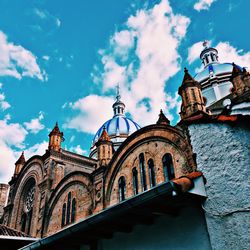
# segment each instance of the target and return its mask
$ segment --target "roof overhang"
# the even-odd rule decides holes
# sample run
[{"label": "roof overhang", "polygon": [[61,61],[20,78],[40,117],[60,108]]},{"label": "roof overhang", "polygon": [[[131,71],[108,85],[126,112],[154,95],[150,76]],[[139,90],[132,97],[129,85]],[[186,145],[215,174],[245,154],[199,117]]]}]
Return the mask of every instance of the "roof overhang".
[{"label": "roof overhang", "polygon": [[178,211],[182,208],[187,206],[200,205],[206,197],[203,179],[202,176],[195,179],[193,188],[186,193],[178,193],[176,188],[174,182],[169,182],[161,184],[151,189],[104,210],[99,213],[89,217],[58,232],[52,235],[37,241],[23,248],[23,250],[40,249],[53,249],[54,246],[60,249],[60,247],[73,246],[71,245],[78,246],[85,244],[92,244],[100,239],[112,239],[114,232],[121,232],[128,233],[132,232],[134,226],[139,224],[146,225],[152,225],[155,219],[166,214],[174,215],[178,215]]},{"label": "roof overhang", "polygon": [[10,236],[6,236],[0,235],[0,246],[4,247],[5,246],[6,246],[8,250],[15,250],[27,245],[38,240],[38,238],[24,237]]}]

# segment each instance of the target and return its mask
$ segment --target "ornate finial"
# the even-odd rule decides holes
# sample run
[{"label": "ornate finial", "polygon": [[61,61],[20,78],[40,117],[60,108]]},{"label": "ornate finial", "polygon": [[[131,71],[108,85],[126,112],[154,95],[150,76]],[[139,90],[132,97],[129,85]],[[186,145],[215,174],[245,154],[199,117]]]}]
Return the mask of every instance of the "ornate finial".
[{"label": "ornate finial", "polygon": [[116,88],[117,88],[116,100],[112,107],[113,107],[114,112],[114,116],[119,115],[124,115],[125,104],[121,101],[120,88],[119,83],[118,83]]},{"label": "ornate finial", "polygon": [[188,70],[185,66],[184,69],[184,73],[188,73]]},{"label": "ornate finial", "polygon": [[204,40],[203,45],[204,49],[208,48],[208,42],[209,44],[208,40]]},{"label": "ornate finial", "polygon": [[115,88],[117,88],[116,99],[118,101],[120,101],[121,98],[120,93],[120,88],[119,83],[117,83],[117,87]]}]

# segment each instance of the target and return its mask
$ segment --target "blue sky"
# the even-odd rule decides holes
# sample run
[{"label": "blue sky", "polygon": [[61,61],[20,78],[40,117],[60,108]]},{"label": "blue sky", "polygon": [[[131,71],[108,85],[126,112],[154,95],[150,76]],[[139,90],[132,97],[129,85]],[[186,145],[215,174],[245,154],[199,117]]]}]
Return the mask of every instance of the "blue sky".
[{"label": "blue sky", "polygon": [[0,182],[8,182],[14,170],[14,163],[24,149],[26,159],[35,154],[43,154],[47,146],[49,132],[57,121],[65,136],[64,148],[87,156],[95,131],[108,119],[112,117],[112,105],[114,101],[116,85],[120,84],[122,98],[126,105],[127,115],[143,126],[157,121],[159,111],[161,107],[170,120],[172,125],[177,124],[180,100],[176,92],[182,80],[185,65],[193,75],[201,69],[199,55],[202,49],[202,41],[208,40],[212,46],[218,49],[220,62],[234,62],[242,66],[250,67],[250,51],[247,30],[249,26],[248,13],[250,1],[216,0],[208,0],[178,1],[174,0],[142,1],[128,0],[86,1],[76,0],[72,1],[26,0],[0,0]]}]

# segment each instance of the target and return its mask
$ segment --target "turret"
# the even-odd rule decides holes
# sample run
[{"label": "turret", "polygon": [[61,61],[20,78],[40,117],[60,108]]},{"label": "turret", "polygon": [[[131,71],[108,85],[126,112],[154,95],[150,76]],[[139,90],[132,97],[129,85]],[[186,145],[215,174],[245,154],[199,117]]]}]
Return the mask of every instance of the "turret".
[{"label": "turret", "polygon": [[181,110],[180,115],[181,115],[181,119],[184,119],[193,115],[200,112],[207,113],[206,106],[205,108],[204,98],[202,97],[201,88],[200,84],[192,78],[193,77],[189,74],[187,69],[185,67],[184,72],[185,72],[182,84],[179,88],[178,93],[181,96],[182,100]]},{"label": "turret", "polygon": [[250,90],[250,76],[249,71],[248,73],[244,67],[243,70],[238,66],[236,64],[232,63],[233,67],[232,74],[230,81],[232,82],[233,86],[232,92],[235,98],[236,97],[241,95],[245,92],[249,90]]},{"label": "turret", "polygon": [[63,142],[64,141],[63,132],[60,132],[60,130],[58,126],[58,125],[57,121],[56,124],[52,131],[50,132],[49,137],[49,150],[60,151],[61,147],[61,142]]},{"label": "turret", "polygon": [[24,152],[22,152],[22,153],[18,160],[16,161],[15,166],[14,178],[16,178],[20,172],[26,161],[25,162]]},{"label": "turret", "polygon": [[105,127],[104,127],[101,135],[99,139],[96,143],[97,151],[97,159],[99,162],[99,166],[107,166],[110,161],[112,157],[113,153],[113,148],[112,143]]}]

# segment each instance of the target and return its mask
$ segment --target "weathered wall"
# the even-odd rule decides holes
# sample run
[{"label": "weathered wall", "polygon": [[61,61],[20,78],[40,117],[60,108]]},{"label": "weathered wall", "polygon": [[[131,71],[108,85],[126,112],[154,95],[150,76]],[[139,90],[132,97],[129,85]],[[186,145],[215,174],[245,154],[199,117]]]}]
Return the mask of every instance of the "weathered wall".
[{"label": "weathered wall", "polygon": [[[66,188],[63,192],[59,194],[58,200],[54,201],[57,203],[52,207],[52,211],[51,214],[49,218],[48,226],[47,235],[50,235],[58,231],[63,227],[61,226],[62,220],[62,210],[64,202],[67,206],[67,200],[68,194],[70,191],[72,195],[71,202],[75,197],[76,201],[76,210],[75,221],[77,221],[86,217],[89,216],[89,212],[92,205],[92,200],[88,191],[83,183],[74,183],[74,182]],[[71,209],[71,204],[70,207]]]},{"label": "weathered wall", "polygon": [[250,186],[249,182],[250,162],[250,131],[247,125],[239,124],[228,125],[230,124],[215,123],[217,124],[195,124],[188,126],[194,153],[197,153],[197,160],[198,170],[202,171],[207,180],[206,189],[208,198],[204,205],[208,229],[213,249],[250,249],[250,243],[249,239],[250,231]]},{"label": "weathered wall", "polygon": [[140,168],[139,167],[139,154],[143,152],[145,160],[144,160],[146,176],[147,189],[150,189],[150,181],[148,165],[148,160],[151,159],[154,161],[154,169],[155,173],[156,185],[157,185],[165,181],[164,177],[163,168],[162,158],[166,153],[170,153],[173,159],[173,163],[175,175],[176,179],[177,178],[188,173],[186,168],[187,164],[186,160],[182,154],[182,152],[173,145],[166,141],[160,140],[152,140],[146,141],[135,148],[131,154],[124,160],[122,164],[119,168],[117,175],[115,177],[110,200],[110,205],[113,205],[119,203],[118,186],[119,186],[118,181],[121,176],[124,176],[126,181],[126,199],[134,195],[133,186],[132,168],[136,167],[138,174],[138,181],[139,193],[143,192],[142,188]]},{"label": "weathered wall", "polygon": [[[211,249],[205,222],[201,208],[193,207],[186,207],[181,210],[179,216],[163,216],[157,219],[153,225],[149,226],[137,225],[131,233],[116,233],[112,239],[108,240],[102,240],[98,242],[98,249],[102,250],[115,249],[123,250],[127,249],[131,250],[136,249],[157,249],[200,250],[206,250]],[[81,249],[87,249],[86,247]]]},{"label": "weathered wall", "polygon": [[8,196],[9,185],[8,184],[4,184],[0,183],[0,220],[2,216],[4,211],[3,209],[6,204]]}]

